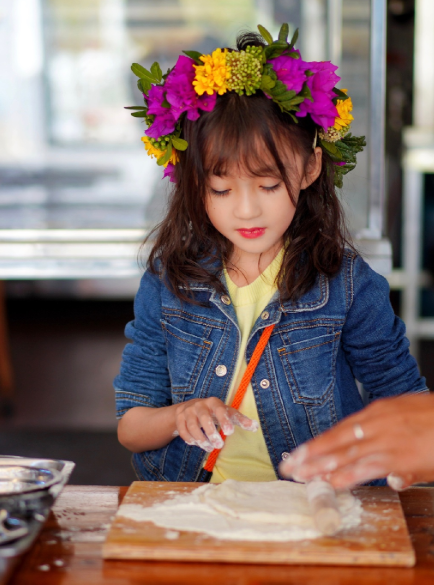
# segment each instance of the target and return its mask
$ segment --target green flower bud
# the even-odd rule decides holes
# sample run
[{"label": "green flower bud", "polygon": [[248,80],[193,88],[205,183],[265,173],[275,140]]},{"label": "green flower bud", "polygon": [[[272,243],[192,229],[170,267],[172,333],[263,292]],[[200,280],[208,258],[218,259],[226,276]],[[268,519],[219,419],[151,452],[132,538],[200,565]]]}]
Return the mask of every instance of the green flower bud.
[{"label": "green flower bud", "polygon": [[255,56],[262,53],[262,49],[257,47],[247,47],[246,51],[232,52],[227,55],[227,62],[231,69],[231,76],[228,81],[228,86],[230,90],[236,91],[239,95],[243,95],[244,91],[248,89],[251,96],[259,88],[261,84],[262,66],[261,61]]}]

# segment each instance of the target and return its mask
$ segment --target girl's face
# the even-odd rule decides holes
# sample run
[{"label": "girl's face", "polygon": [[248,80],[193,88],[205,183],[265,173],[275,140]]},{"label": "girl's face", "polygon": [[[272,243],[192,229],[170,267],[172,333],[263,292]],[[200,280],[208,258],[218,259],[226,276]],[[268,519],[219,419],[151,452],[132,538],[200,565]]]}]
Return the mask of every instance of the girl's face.
[{"label": "girl's face", "polygon": [[[283,236],[291,223],[296,209],[292,202],[284,182],[280,176],[267,173],[262,176],[253,176],[234,166],[223,176],[210,175],[209,179],[206,206],[208,217],[215,228],[234,245],[233,259],[237,263],[248,261],[256,262],[260,258],[265,267],[270,263],[283,244]],[[321,148],[317,147],[305,171],[302,157],[296,153],[290,152],[291,166],[290,180],[293,199],[297,201],[301,189],[305,189],[318,177],[321,170]]]}]

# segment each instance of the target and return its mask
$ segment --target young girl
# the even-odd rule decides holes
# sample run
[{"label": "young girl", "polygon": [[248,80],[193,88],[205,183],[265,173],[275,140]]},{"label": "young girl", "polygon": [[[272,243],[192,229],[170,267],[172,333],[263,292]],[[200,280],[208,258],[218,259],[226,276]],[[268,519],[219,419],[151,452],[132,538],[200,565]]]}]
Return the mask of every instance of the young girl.
[{"label": "young girl", "polygon": [[175,183],[165,218],[158,229],[135,303],[135,320],[126,326],[126,336],[133,341],[124,350],[120,374],[115,381],[119,441],[134,453],[133,463],[139,479],[177,481],[276,480],[279,463],[298,446],[333,426],[342,418],[364,407],[354,379],[361,381],[372,399],[427,389],[409,352],[403,324],[394,314],[389,302],[387,283],[349,246],[335,185],[341,186],[342,175],[352,169],[365,141],[348,133],[352,106],[345,90],[336,90],[336,67],[329,63],[305,62],[287,39],[287,25],[282,26],[277,42],[260,26],[261,37],[252,33],[238,39],[238,51],[217,49],[211,56],[188,51],[164,77],[156,62],[149,71],[133,64],[145,102],[133,115],[145,117],[148,127],[143,142]]}]

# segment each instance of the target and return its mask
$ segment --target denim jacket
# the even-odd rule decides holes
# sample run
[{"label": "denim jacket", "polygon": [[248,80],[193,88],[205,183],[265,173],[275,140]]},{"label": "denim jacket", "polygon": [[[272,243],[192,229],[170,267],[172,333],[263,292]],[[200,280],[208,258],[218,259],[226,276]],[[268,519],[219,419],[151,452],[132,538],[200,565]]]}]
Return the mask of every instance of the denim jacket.
[{"label": "denim jacket", "polygon": [[[328,429],[340,420],[364,406],[354,379],[362,383],[371,400],[411,392],[417,393],[426,390],[425,380],[419,374],[416,362],[410,354],[403,322],[395,316],[389,301],[389,288],[386,280],[372,270],[360,256],[347,249],[339,272],[332,279],[320,274],[314,286],[296,302],[281,303],[277,292],[257,321],[250,334],[245,357],[248,362],[265,326],[276,325],[251,381],[261,426],[271,461],[276,472],[283,455]],[[164,284],[160,277],[147,271],[142,278],[135,302],[135,319],[126,326],[125,336],[133,341],[124,348],[120,373],[114,381],[118,419],[129,409],[137,406],[162,407],[196,398],[218,397],[225,402],[235,368],[241,336],[234,308],[228,296],[218,294],[213,287],[202,284],[191,284],[196,300],[207,303],[206,307],[181,302]],[[188,445],[179,436],[160,449],[134,454],[133,463],[138,477],[147,480],[172,481],[204,481],[208,478],[203,466],[207,454],[198,447]]]}]

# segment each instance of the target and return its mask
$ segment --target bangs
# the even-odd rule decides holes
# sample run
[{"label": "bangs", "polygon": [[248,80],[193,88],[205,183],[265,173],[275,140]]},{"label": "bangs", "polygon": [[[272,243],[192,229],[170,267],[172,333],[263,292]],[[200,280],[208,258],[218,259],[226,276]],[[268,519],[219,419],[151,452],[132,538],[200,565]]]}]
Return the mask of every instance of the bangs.
[{"label": "bangs", "polygon": [[290,139],[289,132],[276,117],[273,102],[263,97],[255,100],[255,96],[241,96],[232,93],[224,95],[217,103],[212,115],[207,117],[202,131],[202,166],[204,174],[207,178],[212,175],[225,176],[237,171],[252,176],[271,176],[282,179],[287,182],[286,169],[278,150],[284,145],[292,146]]},{"label": "bangs", "polygon": [[[278,154],[273,138],[269,137],[273,144],[271,149],[264,137],[250,128],[243,132],[237,132],[238,128],[230,128],[220,127],[218,135],[208,139],[203,154],[203,167],[207,178],[212,175],[219,176],[227,176],[236,172],[257,177],[271,176],[283,179],[281,169],[283,165]],[[276,159],[270,150],[274,150],[277,155]]]}]

